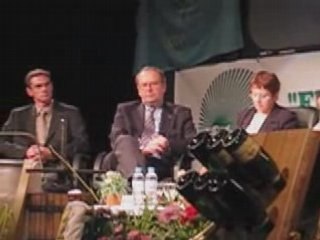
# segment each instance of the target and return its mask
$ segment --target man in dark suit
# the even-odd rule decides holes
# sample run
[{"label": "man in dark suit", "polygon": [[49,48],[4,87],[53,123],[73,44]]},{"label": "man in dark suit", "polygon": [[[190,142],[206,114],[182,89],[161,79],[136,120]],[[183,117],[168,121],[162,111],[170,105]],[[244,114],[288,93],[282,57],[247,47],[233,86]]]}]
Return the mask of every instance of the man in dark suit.
[{"label": "man in dark suit", "polygon": [[[113,151],[112,152],[115,168],[128,178],[132,176],[135,166],[141,166],[145,167],[150,166],[154,166],[160,180],[169,177],[173,177],[173,167],[177,158],[185,152],[187,145],[196,133],[192,118],[191,111],[189,108],[164,101],[164,95],[166,91],[166,79],[164,74],[160,69],[153,67],[145,67],[137,74],[135,79],[140,101],[134,101],[118,104],[116,112],[110,135],[109,135]],[[147,131],[150,115],[153,123],[153,128],[151,136],[147,136]],[[111,165],[106,168],[113,168]]]},{"label": "man in dark suit", "polygon": [[78,154],[87,154],[89,151],[88,137],[86,131],[84,122],[78,108],[53,100],[53,85],[51,79],[51,75],[49,71],[41,69],[36,69],[29,72],[25,78],[26,91],[28,95],[33,100],[33,104],[28,105],[16,108],[11,111],[8,119],[2,127],[2,131],[19,132],[28,133],[36,138],[21,136],[12,136],[1,140],[1,151],[2,157],[27,159],[34,160],[41,160],[45,166],[52,167],[60,165],[48,147],[50,145],[58,152],[69,160],[71,160]]}]

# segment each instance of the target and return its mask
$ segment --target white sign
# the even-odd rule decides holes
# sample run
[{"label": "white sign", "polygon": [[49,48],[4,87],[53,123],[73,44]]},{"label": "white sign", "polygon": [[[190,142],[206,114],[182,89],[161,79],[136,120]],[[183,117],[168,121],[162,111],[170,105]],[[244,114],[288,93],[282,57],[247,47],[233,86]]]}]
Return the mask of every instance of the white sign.
[{"label": "white sign", "polygon": [[242,109],[252,103],[248,96],[249,91],[248,86],[252,73],[261,70],[266,70],[275,73],[279,78],[281,82],[281,88],[279,98],[279,104],[286,106],[315,106],[315,102],[316,96],[320,95],[320,51],[316,52],[296,54],[283,56],[267,57],[259,59],[248,59],[225,63],[221,63],[207,66],[202,66],[175,72],[175,101],[176,103],[188,106],[192,109],[194,120],[198,127],[204,127],[222,123],[224,125],[234,125],[237,113]]}]

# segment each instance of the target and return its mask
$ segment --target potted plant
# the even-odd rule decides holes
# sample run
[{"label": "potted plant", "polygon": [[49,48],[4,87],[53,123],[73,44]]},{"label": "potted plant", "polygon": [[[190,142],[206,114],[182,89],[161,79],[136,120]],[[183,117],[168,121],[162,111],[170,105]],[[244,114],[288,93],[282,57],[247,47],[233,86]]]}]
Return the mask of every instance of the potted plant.
[{"label": "potted plant", "polygon": [[113,171],[108,171],[107,173],[102,176],[102,179],[98,184],[99,191],[101,199],[105,201],[103,202],[108,205],[118,205],[120,204],[122,195],[126,194],[127,192],[128,186],[128,182],[119,172]]}]

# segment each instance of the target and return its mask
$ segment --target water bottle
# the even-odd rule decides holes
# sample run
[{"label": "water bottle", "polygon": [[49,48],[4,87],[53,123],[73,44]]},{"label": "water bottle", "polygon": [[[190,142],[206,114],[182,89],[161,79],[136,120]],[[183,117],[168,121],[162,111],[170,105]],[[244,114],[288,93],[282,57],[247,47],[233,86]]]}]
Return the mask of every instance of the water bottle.
[{"label": "water bottle", "polygon": [[142,172],[142,168],[140,167],[136,167],[134,173],[132,177],[132,193],[134,201],[135,206],[138,208],[143,208],[144,206],[144,176]]},{"label": "water bottle", "polygon": [[147,173],[145,177],[145,191],[147,203],[148,208],[150,209],[154,209],[157,205],[158,201],[157,200],[157,195],[158,179],[157,175],[155,172],[155,168],[153,167],[148,167]]}]

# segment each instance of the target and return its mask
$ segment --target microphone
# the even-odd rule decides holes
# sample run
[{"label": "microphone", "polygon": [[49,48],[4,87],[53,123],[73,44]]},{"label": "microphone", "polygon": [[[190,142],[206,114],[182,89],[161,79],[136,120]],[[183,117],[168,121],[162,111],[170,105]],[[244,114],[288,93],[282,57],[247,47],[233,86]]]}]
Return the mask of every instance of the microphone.
[{"label": "microphone", "polygon": [[66,142],[66,137],[67,123],[66,119],[62,117],[61,119],[60,117],[60,129],[61,133],[60,131],[61,136],[59,137],[61,137],[60,142],[60,152],[63,157],[66,157],[66,148],[65,150]]}]

